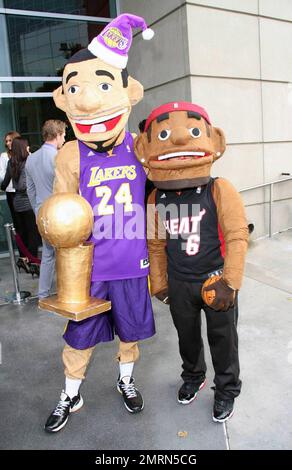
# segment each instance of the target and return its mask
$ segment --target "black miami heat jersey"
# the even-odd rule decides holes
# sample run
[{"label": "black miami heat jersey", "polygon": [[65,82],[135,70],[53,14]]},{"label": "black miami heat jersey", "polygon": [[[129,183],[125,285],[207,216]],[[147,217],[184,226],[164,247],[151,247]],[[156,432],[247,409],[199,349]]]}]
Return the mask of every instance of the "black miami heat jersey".
[{"label": "black miami heat jersey", "polygon": [[156,208],[166,231],[167,237],[168,276],[176,279],[188,281],[203,281],[213,272],[222,269],[224,261],[225,249],[224,241],[221,229],[218,223],[217,211],[212,192],[212,187],[215,180],[211,178],[208,184],[200,187],[182,190],[181,192],[157,190],[156,195]]}]

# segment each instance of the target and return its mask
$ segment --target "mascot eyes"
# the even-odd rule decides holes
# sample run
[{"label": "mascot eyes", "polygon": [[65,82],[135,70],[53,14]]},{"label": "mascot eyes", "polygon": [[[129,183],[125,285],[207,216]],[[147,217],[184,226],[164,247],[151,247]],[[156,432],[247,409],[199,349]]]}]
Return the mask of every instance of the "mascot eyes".
[{"label": "mascot eyes", "polygon": [[201,136],[201,130],[198,128],[190,128],[189,131],[192,137],[197,138]]},{"label": "mascot eyes", "polygon": [[102,83],[98,86],[101,91],[105,92],[109,92],[111,89],[112,87],[113,86],[108,83]]},{"label": "mascot eyes", "polygon": [[79,89],[79,86],[73,85],[68,89],[68,92],[71,94],[76,94]]},{"label": "mascot eyes", "polygon": [[171,131],[169,130],[163,129],[165,130],[163,130],[158,134],[158,138],[162,141],[167,140],[169,137],[171,133]]}]

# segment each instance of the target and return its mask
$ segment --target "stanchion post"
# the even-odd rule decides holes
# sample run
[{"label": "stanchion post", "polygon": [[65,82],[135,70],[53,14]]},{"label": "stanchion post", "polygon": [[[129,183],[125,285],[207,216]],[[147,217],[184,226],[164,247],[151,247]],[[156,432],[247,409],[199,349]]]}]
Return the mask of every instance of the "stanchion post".
[{"label": "stanchion post", "polygon": [[13,279],[15,290],[15,302],[17,303],[21,303],[22,301],[21,295],[19,287],[19,282],[14,253],[13,245],[11,233],[14,228],[12,224],[8,223],[4,225],[6,233],[6,235],[8,246],[10,256],[11,268],[12,266]]}]

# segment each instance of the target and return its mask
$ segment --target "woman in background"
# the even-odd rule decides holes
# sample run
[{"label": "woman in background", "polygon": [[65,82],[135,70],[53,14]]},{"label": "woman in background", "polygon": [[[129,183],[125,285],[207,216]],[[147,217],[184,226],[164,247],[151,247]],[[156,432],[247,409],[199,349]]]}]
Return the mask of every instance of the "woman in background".
[{"label": "woman in background", "polygon": [[[30,204],[26,189],[25,163],[29,153],[28,141],[20,137],[15,137],[12,143],[11,156],[7,168],[4,180],[1,185],[1,189],[5,190],[11,180],[15,191],[15,195],[13,201],[14,208],[17,220],[17,230],[24,244],[33,257],[37,258],[38,252],[39,236],[34,213]],[[21,257],[17,263],[19,268],[23,268],[26,272],[30,272],[33,274],[38,274],[37,266],[33,263],[29,263],[28,257]]]},{"label": "woman in background", "polygon": [[[10,131],[4,135],[4,143],[6,150],[5,152],[1,153],[0,158],[0,184],[2,183],[5,177],[6,172],[8,163],[11,157],[11,150],[13,139],[20,136],[19,132],[14,131]],[[15,213],[13,202],[15,194],[15,190],[13,187],[12,181],[11,180],[6,189],[6,197],[14,227],[18,232],[17,221],[17,217]],[[21,252],[20,255],[21,257]]]}]

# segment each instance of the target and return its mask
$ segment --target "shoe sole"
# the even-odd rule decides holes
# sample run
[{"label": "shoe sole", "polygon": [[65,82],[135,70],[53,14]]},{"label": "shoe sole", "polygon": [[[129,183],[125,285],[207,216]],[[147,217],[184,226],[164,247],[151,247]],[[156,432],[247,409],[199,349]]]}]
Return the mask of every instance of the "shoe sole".
[{"label": "shoe sole", "polygon": [[[143,400],[143,404],[141,409],[136,411],[135,410],[131,410],[126,404],[124,401],[124,405],[128,412],[133,413],[131,414],[136,414],[140,412],[144,409],[144,402]],[[122,391],[118,385],[117,384],[117,388],[118,392],[122,395]]]},{"label": "shoe sole", "polygon": [[234,413],[234,409],[229,416],[225,418],[220,420],[221,419],[218,419],[213,416],[212,417],[214,422],[220,423],[224,423],[225,422],[231,418],[232,418],[232,417]]},{"label": "shoe sole", "polygon": [[179,400],[178,396],[177,399],[178,403],[182,404],[183,405],[187,405],[193,402],[196,398],[198,394],[198,392],[202,390],[206,384],[206,378],[205,380],[200,386],[198,390],[195,394],[193,398],[192,399],[187,401]]},{"label": "shoe sole", "polygon": [[[54,433],[60,431],[66,425],[69,418],[69,415],[66,420],[57,428],[53,430],[49,430],[45,428],[44,428],[46,432],[50,433]],[[77,405],[70,410],[70,414],[76,412],[80,410],[84,403],[82,396],[81,395],[80,400]]]},{"label": "shoe sole", "polygon": [[70,411],[70,413],[72,413],[76,412],[80,410],[84,404],[84,402],[82,396],[80,396],[80,399],[77,405],[74,406]]}]

